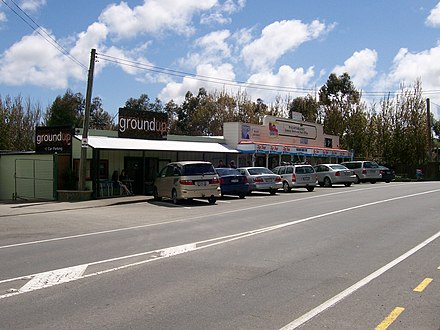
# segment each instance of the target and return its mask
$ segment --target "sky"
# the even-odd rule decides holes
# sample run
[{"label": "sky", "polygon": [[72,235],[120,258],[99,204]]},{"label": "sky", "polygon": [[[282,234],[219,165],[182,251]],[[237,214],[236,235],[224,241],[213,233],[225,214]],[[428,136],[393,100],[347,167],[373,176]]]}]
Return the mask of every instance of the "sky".
[{"label": "sky", "polygon": [[104,109],[114,117],[129,98],[137,98],[142,94],[147,94],[151,100],[160,99],[164,104],[171,100],[180,105],[188,91],[196,95],[202,86],[209,92],[225,91],[229,94],[245,93],[254,101],[261,99],[268,105],[278,97],[285,99],[314,94],[326,81],[331,73],[348,73],[357,89],[362,91],[364,99],[371,104],[379,102],[382,97],[399,90],[402,85],[410,87],[418,80],[422,81],[423,97],[431,99],[431,109],[436,118],[440,120],[440,2],[436,0],[373,0],[367,1],[337,0],[143,0],[120,2],[101,0],[88,1],[30,0],[0,0],[0,98],[21,96],[41,105],[44,111],[59,95],[63,96],[67,89],[86,95],[91,49],[96,49],[97,57],[95,64],[92,97],[101,97]]}]

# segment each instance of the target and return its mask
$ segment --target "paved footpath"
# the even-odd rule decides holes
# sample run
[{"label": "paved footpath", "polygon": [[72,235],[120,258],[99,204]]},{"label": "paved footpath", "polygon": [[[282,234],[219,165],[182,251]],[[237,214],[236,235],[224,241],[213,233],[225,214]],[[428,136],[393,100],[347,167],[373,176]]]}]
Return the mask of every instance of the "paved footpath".
[{"label": "paved footpath", "polygon": [[123,204],[143,202],[150,200],[153,196],[125,196],[123,197],[119,197],[100,199],[86,201],[76,202],[41,201],[14,201],[10,200],[6,201],[0,201],[0,217],[28,214],[43,213],[65,210],[82,209],[87,208],[102,207]]}]

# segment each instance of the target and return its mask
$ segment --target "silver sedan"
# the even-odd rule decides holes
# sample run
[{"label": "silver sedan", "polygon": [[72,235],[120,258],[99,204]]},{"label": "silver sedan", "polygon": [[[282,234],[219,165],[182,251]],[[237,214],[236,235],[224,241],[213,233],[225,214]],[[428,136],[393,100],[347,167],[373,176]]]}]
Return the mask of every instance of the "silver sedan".
[{"label": "silver sedan", "polygon": [[266,191],[273,195],[282,187],[282,181],[281,176],[275,174],[267,168],[263,167],[244,167],[238,169],[241,174],[246,176],[249,183],[249,194],[253,191]]},{"label": "silver sedan", "polygon": [[314,167],[317,175],[318,183],[321,186],[330,187],[334,184],[343,184],[348,187],[356,181],[356,176],[346,167],[342,165],[338,164],[321,164]]}]

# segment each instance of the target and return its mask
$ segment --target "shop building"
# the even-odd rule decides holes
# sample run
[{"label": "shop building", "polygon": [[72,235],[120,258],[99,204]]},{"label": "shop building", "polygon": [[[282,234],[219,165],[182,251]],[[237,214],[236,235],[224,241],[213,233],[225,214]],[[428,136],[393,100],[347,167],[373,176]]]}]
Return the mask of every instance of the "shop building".
[{"label": "shop building", "polygon": [[167,134],[168,126],[166,113],[138,112],[120,108],[119,114],[118,131],[90,130],[86,141],[81,137],[82,130],[68,127],[36,127],[36,151],[24,153],[0,153],[0,199],[59,199],[60,191],[77,189],[79,174],[79,166],[82,148],[87,148],[86,167],[86,189],[91,192],[91,198],[98,198],[118,196],[122,192],[114,190],[111,180],[114,171],[120,173],[124,169],[129,179],[129,185],[134,194],[151,195],[152,185],[155,177],[162,167],[171,161],[198,160],[211,161],[215,166],[221,160],[227,164],[232,160],[239,166],[263,166],[272,168],[284,162],[337,163],[352,157],[350,151],[339,149],[339,137],[324,134],[322,125],[302,121],[300,118],[289,119],[266,116],[261,125],[233,122],[224,123],[224,135],[215,137],[205,136],[179,136]]}]

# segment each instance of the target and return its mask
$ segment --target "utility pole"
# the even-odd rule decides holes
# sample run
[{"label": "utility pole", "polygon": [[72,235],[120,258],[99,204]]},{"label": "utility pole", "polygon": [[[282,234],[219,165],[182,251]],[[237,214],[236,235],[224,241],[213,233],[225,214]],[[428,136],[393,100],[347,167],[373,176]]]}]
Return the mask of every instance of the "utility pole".
[{"label": "utility pole", "polygon": [[85,191],[86,169],[87,158],[88,138],[88,131],[90,119],[91,105],[91,100],[93,83],[94,73],[94,69],[96,57],[96,49],[92,49],[91,52],[89,69],[88,73],[88,77],[86,97],[85,114],[83,128],[81,147],[80,164],[79,178],[79,182],[78,191]]},{"label": "utility pole", "polygon": [[427,97],[426,102],[427,117],[428,135],[428,157],[429,161],[432,161],[432,143],[431,124],[430,103],[430,99],[428,98]]}]

